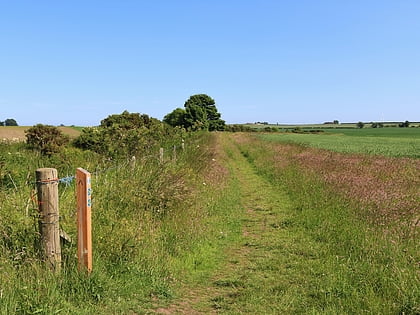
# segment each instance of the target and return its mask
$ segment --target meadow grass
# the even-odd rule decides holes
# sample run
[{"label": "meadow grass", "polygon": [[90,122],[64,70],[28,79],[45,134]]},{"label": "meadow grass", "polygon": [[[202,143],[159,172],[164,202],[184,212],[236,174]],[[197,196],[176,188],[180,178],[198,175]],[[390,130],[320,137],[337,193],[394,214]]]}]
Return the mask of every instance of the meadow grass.
[{"label": "meadow grass", "polygon": [[[392,131],[389,133],[378,132],[382,136],[375,136],[373,132],[367,133],[360,135],[353,131],[344,134],[294,134],[290,133],[276,134],[268,134],[260,135],[262,139],[270,141],[287,142],[291,142],[312,147],[346,153],[357,153],[395,157],[401,157],[420,158],[420,129],[414,128],[415,132],[411,132],[409,128],[410,132],[398,136],[398,132]],[[389,130],[384,127],[383,130]]]},{"label": "meadow grass", "polygon": [[[255,171],[271,183],[277,190],[287,192],[290,204],[287,216],[275,224],[279,230],[287,231],[288,240],[283,241],[271,238],[271,243],[278,251],[279,255],[293,257],[287,265],[279,266],[268,265],[267,268],[280,268],[279,276],[282,280],[278,282],[279,301],[284,294],[289,296],[290,307],[286,313],[323,314],[357,314],[361,313],[384,314],[417,314],[420,310],[420,294],[418,268],[417,264],[419,249],[417,234],[413,234],[408,238],[399,238],[386,233],[388,226],[378,226],[368,221],[358,208],[361,204],[343,196],[314,172],[308,172],[296,161],[296,157],[307,149],[274,143],[240,139],[239,147],[245,157],[255,167]],[[277,157],[281,151],[282,158]],[[406,225],[406,229],[414,228]]]},{"label": "meadow grass", "polygon": [[[220,166],[215,160],[216,154],[211,135],[206,134],[187,138],[185,152],[178,149],[176,163],[167,152],[164,161],[159,161],[158,150],[138,156],[135,163],[129,160],[109,161],[91,152],[68,148],[53,157],[45,157],[27,149],[24,144],[1,144],[0,169],[0,222],[0,314],[52,314],[56,313],[75,314],[110,314],[143,313],[157,305],[164,304],[177,294],[177,290],[183,282],[193,282],[210,274],[220,260],[221,247],[235,237],[238,226],[234,213],[238,203],[236,190],[221,191],[218,185],[224,181]],[[76,223],[74,185],[59,185],[60,205],[60,226],[72,237],[72,243],[63,245],[63,266],[61,274],[54,274],[41,262],[38,246],[38,215],[34,193],[34,173],[37,167],[57,167],[61,177],[73,174],[76,167],[82,167],[92,172],[93,205],[92,210],[94,263],[93,272],[89,276],[77,270],[76,251]]]}]

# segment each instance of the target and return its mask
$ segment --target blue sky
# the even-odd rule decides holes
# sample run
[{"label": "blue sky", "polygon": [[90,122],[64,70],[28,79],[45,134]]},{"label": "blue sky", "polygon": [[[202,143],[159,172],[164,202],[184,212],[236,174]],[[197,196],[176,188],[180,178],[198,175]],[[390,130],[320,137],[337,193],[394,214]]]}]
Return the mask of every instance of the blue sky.
[{"label": "blue sky", "polygon": [[275,123],[320,123],[337,119],[341,122],[395,120],[420,121],[420,0],[375,0],[329,1],[233,0],[189,1],[185,0],[125,1],[10,1],[0,0],[0,120],[13,117],[21,126],[41,123],[57,125],[96,125],[108,115],[126,110],[148,114],[159,119],[177,107],[181,107],[191,94],[205,93],[214,98],[223,118],[229,123],[264,121]]}]

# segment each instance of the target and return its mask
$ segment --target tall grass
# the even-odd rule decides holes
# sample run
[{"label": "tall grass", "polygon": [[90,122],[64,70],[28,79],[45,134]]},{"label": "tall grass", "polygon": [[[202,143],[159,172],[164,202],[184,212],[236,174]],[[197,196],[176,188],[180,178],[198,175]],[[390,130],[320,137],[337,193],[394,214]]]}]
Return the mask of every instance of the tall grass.
[{"label": "tall grass", "polygon": [[[153,305],[174,295],[174,289],[185,279],[207,274],[216,265],[217,247],[226,240],[220,239],[220,230],[235,228],[235,220],[225,208],[235,209],[237,201],[234,192],[219,200],[215,194],[222,193],[214,185],[221,173],[216,158],[215,145],[209,133],[187,139],[185,152],[178,149],[176,163],[167,152],[164,161],[160,163],[158,152],[146,152],[135,160],[105,161],[98,155],[69,148],[58,155],[48,158],[27,150],[23,144],[3,145],[1,153],[0,223],[0,314],[43,314],[66,313],[89,314],[96,312],[107,314],[137,312],[142,313]],[[41,262],[37,248],[38,234],[36,201],[34,197],[33,173],[37,167],[58,167],[60,177],[73,174],[76,167],[82,167],[92,172],[93,204],[92,208],[94,263],[93,273],[89,276],[77,271],[76,250],[76,227],[74,185],[60,185],[60,226],[72,237],[72,242],[63,246],[63,266],[61,274],[52,274]],[[217,220],[219,216],[226,219]]]},{"label": "tall grass", "polygon": [[[287,226],[291,233],[301,233],[302,241],[302,253],[312,253],[308,256],[302,257],[302,261],[297,263],[301,269],[300,273],[306,275],[306,281],[296,281],[303,287],[300,307],[304,306],[307,313],[356,314],[362,313],[383,314],[416,314],[420,312],[420,293],[418,267],[419,255],[418,234],[410,232],[406,238],[388,233],[393,228],[393,222],[384,222],[380,225],[367,219],[364,205],[355,198],[350,198],[319,176],[319,172],[306,169],[311,165],[302,163],[302,151],[317,154],[315,150],[297,146],[240,139],[240,147],[243,153],[254,166],[259,173],[287,192],[293,205],[293,210],[287,220]],[[416,227],[404,225],[404,229],[415,229]]]}]

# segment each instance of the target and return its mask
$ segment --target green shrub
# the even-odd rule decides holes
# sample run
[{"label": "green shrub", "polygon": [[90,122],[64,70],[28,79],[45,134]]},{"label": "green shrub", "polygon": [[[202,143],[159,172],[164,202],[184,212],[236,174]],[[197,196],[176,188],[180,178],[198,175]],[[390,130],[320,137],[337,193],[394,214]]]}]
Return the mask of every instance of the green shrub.
[{"label": "green shrub", "polygon": [[69,137],[65,135],[56,127],[48,125],[38,124],[25,131],[26,135],[27,141],[28,146],[35,150],[39,150],[42,154],[47,155],[51,155],[60,151],[61,148],[66,145],[69,141]]},{"label": "green shrub", "polygon": [[99,153],[112,158],[129,157],[151,151],[167,142],[172,142],[176,139],[179,140],[184,136],[184,131],[180,128],[174,128],[156,119],[144,114],[132,113],[125,111],[121,114],[111,115],[101,121],[101,125],[97,127],[84,128],[80,136],[74,141],[74,145],[79,148],[86,149]]}]

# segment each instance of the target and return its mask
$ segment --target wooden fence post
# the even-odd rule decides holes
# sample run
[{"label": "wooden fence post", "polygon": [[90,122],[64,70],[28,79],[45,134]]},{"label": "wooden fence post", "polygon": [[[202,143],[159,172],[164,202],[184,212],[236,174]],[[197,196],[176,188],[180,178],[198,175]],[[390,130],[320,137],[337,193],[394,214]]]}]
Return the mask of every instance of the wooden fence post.
[{"label": "wooden fence post", "polygon": [[41,237],[41,248],[44,258],[51,269],[57,272],[59,272],[61,268],[61,246],[60,241],[59,218],[58,195],[58,174],[56,169],[52,168],[41,168],[36,170],[36,180],[38,204],[40,214],[39,219],[39,226]]},{"label": "wooden fence post", "polygon": [[173,148],[173,156],[172,159],[173,157],[173,162],[176,162],[177,158],[176,145],[174,145]]},{"label": "wooden fence post", "polygon": [[185,143],[184,139],[182,139],[181,146],[181,147],[184,152],[185,148]]},{"label": "wooden fence post", "polygon": [[87,171],[81,168],[77,168],[76,175],[77,208],[78,236],[78,254],[79,270],[85,269],[89,274],[92,270],[92,258],[91,213],[91,192],[92,194],[91,185],[91,174]]},{"label": "wooden fence post", "polygon": [[159,160],[162,164],[163,163],[164,157],[164,149],[162,148],[160,148],[159,153]]},{"label": "wooden fence post", "polygon": [[132,169],[134,169],[136,165],[136,157],[134,156],[133,155],[130,161],[131,170]]}]

